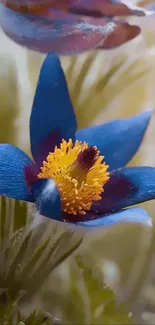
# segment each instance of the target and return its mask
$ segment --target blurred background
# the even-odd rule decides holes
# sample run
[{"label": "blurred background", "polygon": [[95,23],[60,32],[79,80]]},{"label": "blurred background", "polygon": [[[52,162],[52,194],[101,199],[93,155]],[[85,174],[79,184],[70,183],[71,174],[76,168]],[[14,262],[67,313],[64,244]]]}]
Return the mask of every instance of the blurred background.
[{"label": "blurred background", "polygon": [[[67,78],[69,89],[76,112],[79,128],[105,121],[112,119],[129,116],[144,110],[149,107],[153,108],[155,100],[154,91],[155,65],[154,61],[155,51],[155,33],[154,18],[134,18],[129,21],[136,23],[136,19],[142,28],[142,33],[133,40],[120,47],[113,50],[95,51],[76,56],[68,57],[61,57],[62,64]],[[30,51],[18,45],[5,36],[0,30],[0,39],[1,43],[0,50],[1,65],[0,66],[0,89],[1,111],[1,118],[3,121],[1,129],[1,142],[7,142],[12,143],[29,150],[28,123],[34,93],[40,68],[44,55]],[[154,164],[152,147],[153,143],[153,138],[148,134],[147,139],[149,143],[141,149],[140,162]],[[145,5],[150,3],[150,1],[136,1],[140,5]]]},{"label": "blurred background", "polygon": [[[43,300],[36,299],[38,311],[43,309],[55,315],[54,322],[58,321],[57,317],[68,323],[90,324],[114,324],[133,324],[132,311],[139,302],[135,314],[138,320],[151,324],[155,310],[154,303],[155,295],[152,287],[147,288],[147,295],[142,294],[140,298],[150,298],[152,309],[143,314],[143,319],[140,312],[146,308],[144,299],[140,299],[138,295],[145,282],[144,277],[147,273],[146,264],[138,278],[133,277],[131,282],[130,272],[134,263],[134,272],[142,266],[144,261],[137,260],[137,256],[144,256],[144,252],[147,253],[148,259],[147,263],[153,259],[154,254],[150,247],[154,238],[153,234],[139,226],[127,228],[119,225],[108,237],[102,236],[102,232],[92,234],[91,239],[86,237],[83,247],[83,255],[77,254],[70,270],[70,263],[65,263],[54,273],[52,273],[42,291]],[[113,119],[130,116],[149,108],[155,108],[155,22],[152,18],[140,19],[142,33],[137,38],[114,50],[95,51],[72,57],[61,57],[62,64],[65,72],[71,97],[76,111],[79,128]],[[45,55],[30,51],[18,45],[5,36],[0,29],[0,119],[1,123],[0,130],[0,142],[14,144],[30,154],[29,137],[29,117],[40,67]],[[130,163],[132,165],[148,165],[155,166],[155,148],[154,139],[155,121],[154,115],[143,143],[138,153]],[[21,204],[16,205],[8,200],[1,203],[1,223],[3,218],[2,214],[6,216],[8,207],[16,220],[15,225],[16,230],[23,226],[26,219],[27,209]],[[115,307],[115,295],[109,288],[103,284],[103,257],[105,257],[104,270],[104,280],[107,275],[113,289],[118,292],[118,283],[121,284],[120,304]],[[155,201],[143,205],[154,219]],[[92,265],[92,258],[90,254],[92,247],[95,251],[94,261],[95,269],[90,271],[90,265]],[[148,6],[152,1],[132,1],[141,6]],[[117,244],[122,253],[116,259],[115,245],[116,235]],[[126,296],[126,290],[132,291],[127,296],[128,300],[127,305],[121,305],[122,301]],[[24,313],[29,309],[27,302],[24,306]],[[53,291],[48,292],[49,281]],[[125,245],[121,243],[130,243],[130,247]],[[72,305],[74,313],[69,311]],[[137,17],[129,20],[135,22]],[[70,288],[68,292],[68,281],[70,282]],[[81,272],[83,272],[83,279],[81,280]],[[61,286],[61,296],[58,295]],[[100,252],[101,242],[103,250]],[[137,242],[137,233],[140,237]],[[83,266],[87,260],[87,266]],[[115,266],[118,262],[119,268]],[[58,305],[61,306],[58,312]],[[102,302],[106,300],[106,305]],[[123,256],[125,260],[123,265]]]},{"label": "blurred background", "polygon": [[[144,19],[135,17],[129,20],[135,24],[137,20],[142,29],[142,33],[133,40],[113,50],[95,51],[76,56],[66,57],[61,57],[62,64],[67,78],[69,89],[76,113],[78,121],[78,128],[86,127],[91,124],[96,124],[113,119],[130,116],[149,108],[154,108],[155,104],[155,94],[154,90],[155,78],[155,25],[154,18],[147,17]],[[1,109],[0,113],[1,121],[1,125],[0,142],[13,143],[29,153],[29,117],[40,67],[45,55],[30,51],[25,48],[18,45],[5,36],[0,29],[0,57],[1,61],[0,70],[0,95]],[[155,165],[154,148],[154,118],[152,118],[152,122],[146,135],[145,140],[138,153],[131,163],[138,165],[148,164]],[[131,1],[135,4],[146,7],[153,3],[149,1]],[[146,203],[150,212],[155,203]]]}]

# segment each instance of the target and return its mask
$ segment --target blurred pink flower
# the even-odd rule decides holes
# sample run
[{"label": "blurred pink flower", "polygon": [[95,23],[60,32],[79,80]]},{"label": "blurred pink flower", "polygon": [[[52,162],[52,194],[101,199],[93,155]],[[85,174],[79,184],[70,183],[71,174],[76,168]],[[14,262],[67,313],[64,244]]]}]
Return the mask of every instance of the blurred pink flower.
[{"label": "blurred pink flower", "polygon": [[125,1],[107,0],[0,0],[0,24],[5,33],[12,39],[18,43],[34,50],[45,53],[54,50],[57,54],[64,55],[81,53],[91,49],[109,49],[120,45],[136,37],[140,32],[140,27],[136,25],[131,25],[124,21],[113,17],[120,16],[131,15],[144,16],[152,13],[138,7],[127,4]]}]

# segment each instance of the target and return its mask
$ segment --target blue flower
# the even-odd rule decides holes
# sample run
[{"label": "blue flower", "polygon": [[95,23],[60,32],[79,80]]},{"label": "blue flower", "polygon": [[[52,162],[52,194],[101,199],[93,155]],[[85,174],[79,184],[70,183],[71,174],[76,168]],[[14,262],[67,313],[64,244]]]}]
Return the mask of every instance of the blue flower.
[{"label": "blue flower", "polygon": [[35,203],[39,213],[47,217],[62,221],[81,224],[85,226],[94,226],[110,224],[120,221],[135,221],[150,224],[151,220],[146,211],[140,208],[126,208],[142,202],[147,201],[155,198],[155,167],[124,167],[138,150],[151,117],[151,109],[131,118],[111,121],[107,123],[91,127],[77,131],[77,124],[75,115],[69,95],[64,74],[57,56],[51,52],[46,58],[42,66],[34,100],[30,120],[30,129],[31,149],[33,161],[21,149],[9,144],[0,144],[0,195]]}]

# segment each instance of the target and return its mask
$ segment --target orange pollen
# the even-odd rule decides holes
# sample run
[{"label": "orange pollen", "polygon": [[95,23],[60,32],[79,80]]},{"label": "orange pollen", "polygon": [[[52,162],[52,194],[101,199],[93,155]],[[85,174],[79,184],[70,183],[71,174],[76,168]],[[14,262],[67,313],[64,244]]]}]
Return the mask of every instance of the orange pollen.
[{"label": "orange pollen", "polygon": [[50,178],[54,179],[57,185],[58,189],[60,193],[62,208],[63,212],[70,214],[80,214],[84,215],[88,211],[91,209],[92,201],[97,201],[101,199],[101,194],[104,190],[104,185],[108,182],[109,178],[109,173],[107,170],[109,166],[104,162],[103,163],[104,156],[99,156],[99,152],[96,147],[91,147],[85,142],[76,141],[74,146],[71,139],[67,143],[64,139],[60,145],[60,148],[56,147],[55,148],[54,152],[50,152],[46,159],[43,163],[43,167],[40,168],[40,173],[38,174],[38,178]]}]

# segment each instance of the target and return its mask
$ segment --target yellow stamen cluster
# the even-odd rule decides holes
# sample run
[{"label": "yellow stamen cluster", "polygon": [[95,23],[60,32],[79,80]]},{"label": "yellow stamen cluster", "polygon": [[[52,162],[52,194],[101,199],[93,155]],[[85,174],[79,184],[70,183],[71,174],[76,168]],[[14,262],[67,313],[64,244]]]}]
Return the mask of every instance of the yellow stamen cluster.
[{"label": "yellow stamen cluster", "polygon": [[60,148],[56,147],[55,148],[54,152],[50,152],[43,164],[38,175],[38,178],[50,178],[54,179],[57,185],[60,194],[62,205],[62,209],[65,213],[72,214],[85,214],[91,207],[92,201],[97,201],[101,199],[101,194],[104,190],[103,187],[109,179],[109,174],[107,170],[109,166],[103,161],[104,157],[103,156],[99,156],[99,152],[96,147],[92,147],[96,149],[96,158],[92,166],[89,170],[83,168],[83,162],[77,159],[83,151],[90,148],[86,142],[82,143],[77,140],[73,146],[72,140],[70,139],[67,143],[64,139],[60,145]]}]

